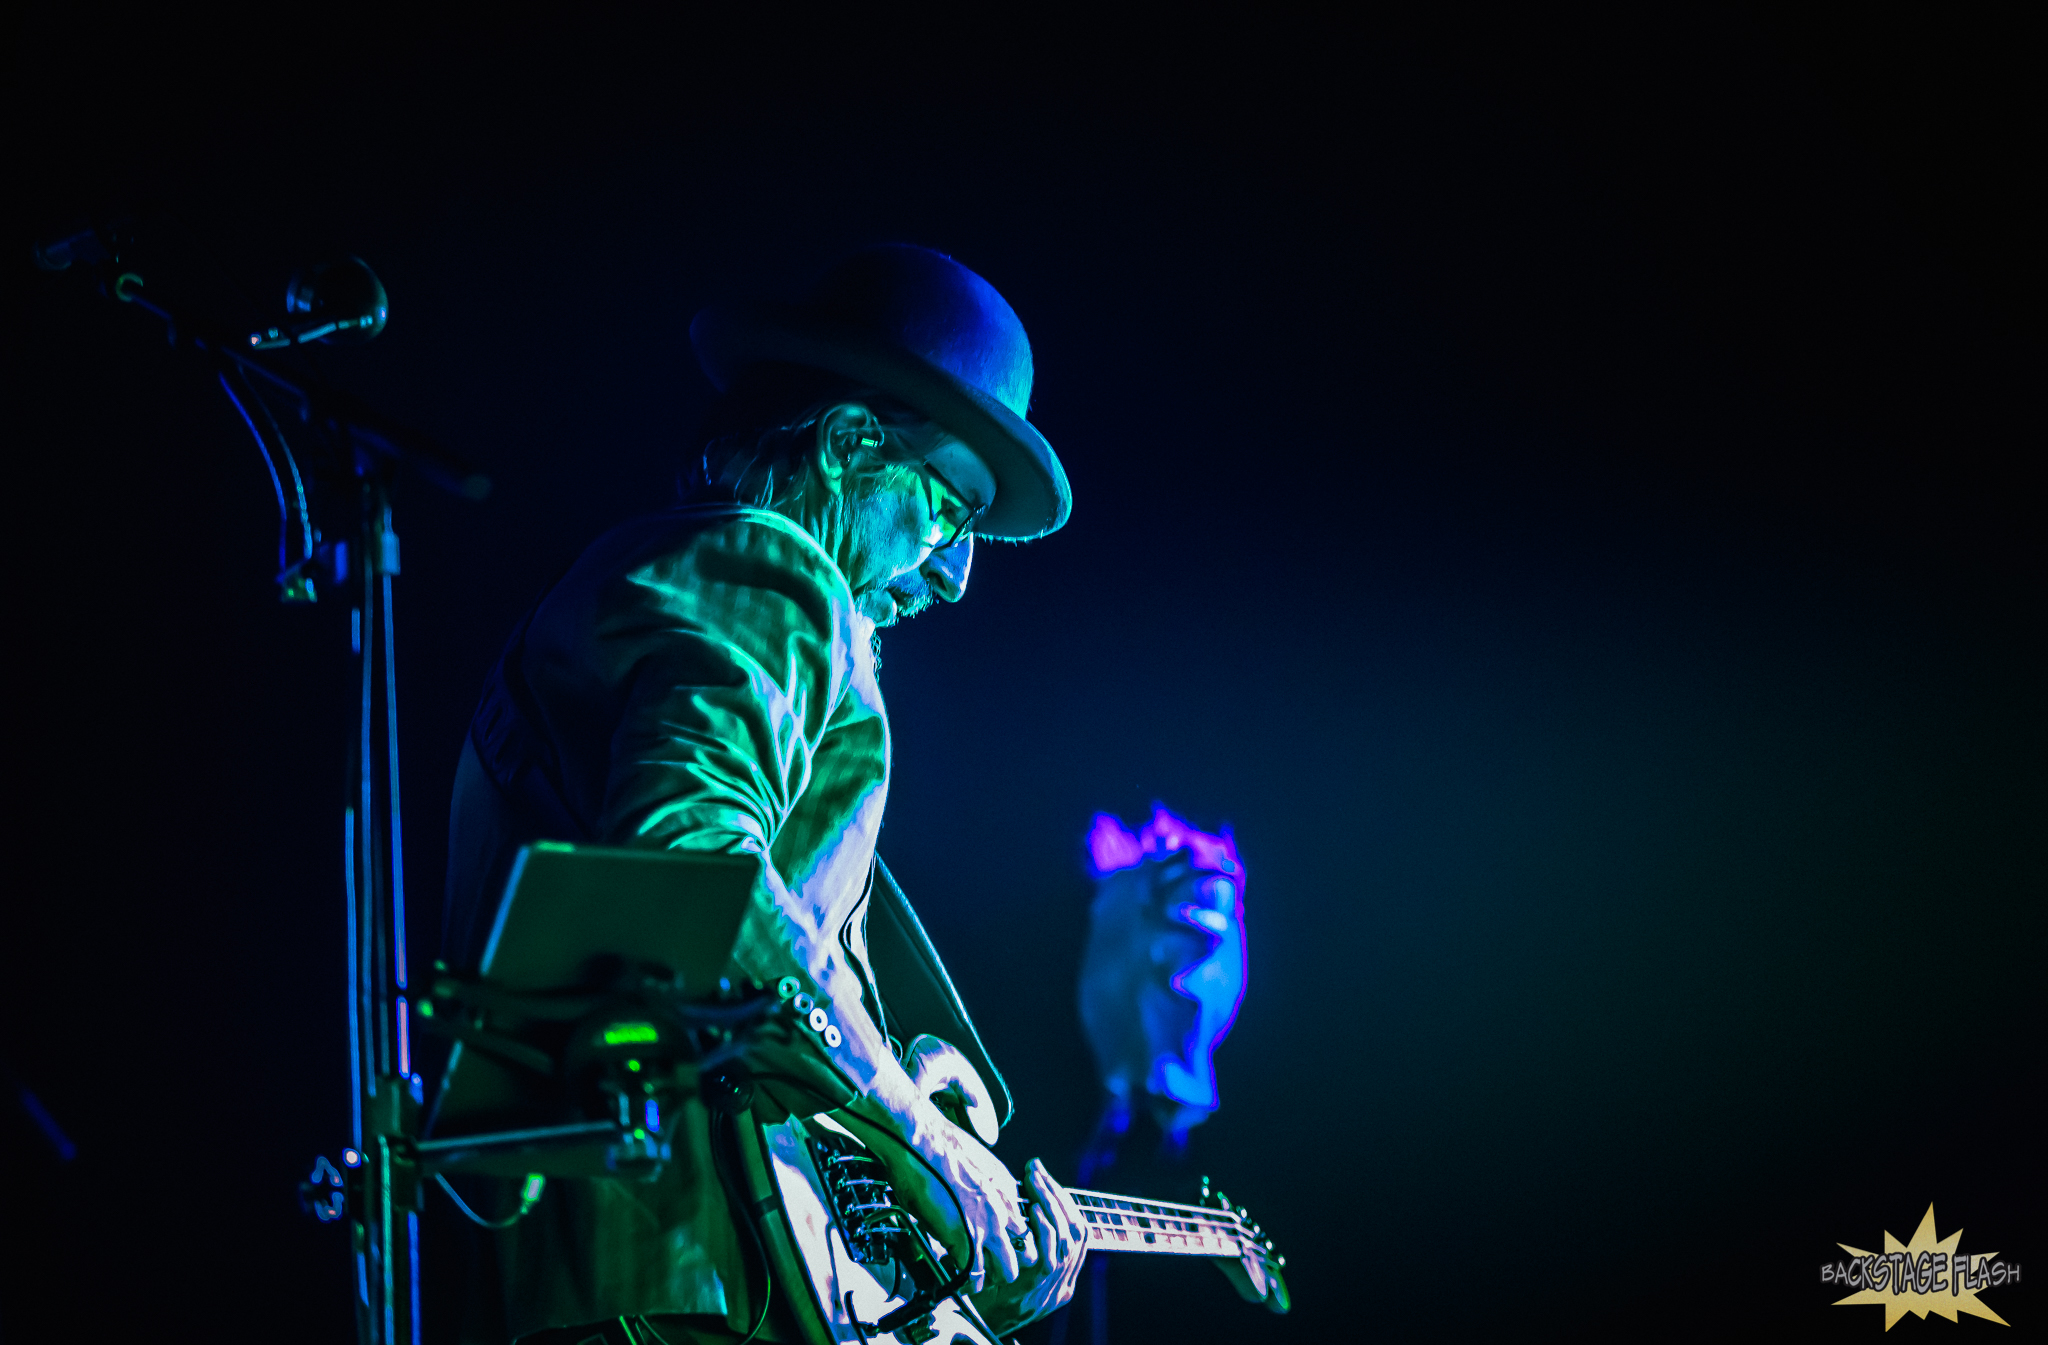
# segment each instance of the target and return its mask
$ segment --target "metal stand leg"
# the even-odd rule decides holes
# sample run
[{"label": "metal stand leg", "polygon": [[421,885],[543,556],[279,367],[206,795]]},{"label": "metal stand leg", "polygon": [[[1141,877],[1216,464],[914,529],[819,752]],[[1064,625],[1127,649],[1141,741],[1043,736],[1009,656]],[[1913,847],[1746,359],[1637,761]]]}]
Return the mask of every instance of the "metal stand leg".
[{"label": "metal stand leg", "polygon": [[[352,1120],[355,1145],[350,1166],[360,1174],[350,1195],[357,1273],[359,1339],[363,1345],[415,1345],[420,1335],[419,1233],[420,1181],[415,1156],[421,1081],[412,1068],[408,994],[392,579],[399,569],[397,541],[381,482],[365,477],[359,599],[350,621],[360,692],[344,827],[348,843]],[[377,785],[380,773],[386,782],[380,811]]]},{"label": "metal stand leg", "polygon": [[[353,1238],[359,1340],[365,1345],[412,1345],[419,1337],[417,1125],[420,1079],[411,1066],[392,588],[399,567],[386,487],[401,466],[466,499],[483,500],[491,481],[421,436],[389,421],[361,402],[257,353],[334,338],[368,339],[383,329],[386,302],[382,284],[359,259],[313,268],[292,282],[293,310],[313,317],[249,336],[182,322],[149,296],[143,277],[122,261],[133,240],[126,230],[107,224],[35,248],[38,267],[81,277],[101,294],[163,323],[173,345],[193,351],[233,404],[264,457],[280,512],[279,597],[293,604],[317,601],[316,585],[358,586],[350,623],[352,652],[360,678],[358,730],[351,744],[343,814],[346,863],[350,1141],[339,1170],[323,1155],[300,1187],[306,1210],[324,1223],[348,1218]],[[322,544],[309,500],[308,482],[354,487],[360,512],[351,540]],[[322,449],[314,477],[303,472],[270,400],[289,398],[310,441]],[[377,742],[382,738],[388,811],[379,825]],[[384,733],[376,734],[380,630]]]}]

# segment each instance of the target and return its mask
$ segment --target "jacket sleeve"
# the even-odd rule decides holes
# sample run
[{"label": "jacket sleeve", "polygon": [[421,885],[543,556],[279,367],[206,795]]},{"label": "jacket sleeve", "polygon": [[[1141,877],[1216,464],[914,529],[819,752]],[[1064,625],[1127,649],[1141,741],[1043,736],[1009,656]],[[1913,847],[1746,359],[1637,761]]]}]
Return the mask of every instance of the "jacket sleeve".
[{"label": "jacket sleeve", "polygon": [[809,781],[811,759],[850,678],[851,598],[835,567],[808,539],[761,523],[741,521],[697,536],[690,546],[632,568],[610,584],[595,615],[598,655],[618,696],[598,833],[607,843],[766,854]]},{"label": "jacket sleeve", "polygon": [[797,972],[830,1004],[845,1038],[831,1062],[858,1090],[896,1108],[908,1105],[908,1079],[895,1064],[880,1030],[860,1008],[861,984],[835,934],[819,925],[824,911],[801,900],[774,864],[775,839],[812,780],[814,757],[850,686],[856,638],[851,596],[836,567],[807,536],[777,522],[741,521],[698,535],[688,547],[628,568],[604,591],[595,618],[599,654],[619,698],[597,835],[602,843],[756,855],[763,862],[763,878],[734,955],[743,972],[768,984]]}]

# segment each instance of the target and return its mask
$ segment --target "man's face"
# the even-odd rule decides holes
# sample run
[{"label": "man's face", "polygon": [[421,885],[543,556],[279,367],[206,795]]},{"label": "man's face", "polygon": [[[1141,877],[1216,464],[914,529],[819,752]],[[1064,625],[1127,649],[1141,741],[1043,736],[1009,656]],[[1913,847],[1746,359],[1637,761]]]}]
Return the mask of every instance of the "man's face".
[{"label": "man's face", "polygon": [[973,539],[970,534],[951,547],[932,551],[914,568],[887,581],[867,600],[857,597],[857,604],[878,628],[885,628],[917,615],[928,608],[934,600],[957,601],[964,595],[973,555]]},{"label": "man's face", "polygon": [[978,510],[994,497],[994,481],[984,465],[954,436],[934,425],[890,429],[886,432],[921,461],[885,474],[877,488],[856,502],[853,524],[856,605],[878,628],[891,626],[926,609],[935,599],[951,602],[963,597],[972,563],[973,539],[969,527]]}]

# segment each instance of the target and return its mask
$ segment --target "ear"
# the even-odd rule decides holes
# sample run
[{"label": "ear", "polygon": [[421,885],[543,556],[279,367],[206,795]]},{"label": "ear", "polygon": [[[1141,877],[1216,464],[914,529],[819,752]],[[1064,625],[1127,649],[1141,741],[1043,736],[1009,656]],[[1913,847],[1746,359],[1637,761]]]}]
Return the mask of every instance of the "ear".
[{"label": "ear", "polygon": [[847,465],[855,453],[864,448],[880,448],[883,441],[878,421],[870,409],[861,403],[850,402],[834,406],[820,416],[817,423],[817,439],[813,452],[813,464],[820,478],[834,495],[842,492]]}]

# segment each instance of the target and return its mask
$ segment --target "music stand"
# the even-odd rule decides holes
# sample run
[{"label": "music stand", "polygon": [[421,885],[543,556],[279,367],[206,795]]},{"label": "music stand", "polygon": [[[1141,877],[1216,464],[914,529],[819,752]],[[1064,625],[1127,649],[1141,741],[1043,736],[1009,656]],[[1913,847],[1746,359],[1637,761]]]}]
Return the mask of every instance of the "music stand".
[{"label": "music stand", "polygon": [[626,986],[653,987],[662,1003],[710,1002],[731,988],[721,980],[763,866],[756,856],[625,849],[536,842],[517,854],[476,977],[436,976],[434,1026],[456,1040],[416,1153],[423,1171],[582,1177],[620,1176],[661,1162],[666,1142],[642,1132],[633,1120],[566,1120],[561,1063],[579,1031],[627,1047],[642,1042],[650,1060],[665,1051],[658,1013],[636,1012]]}]

